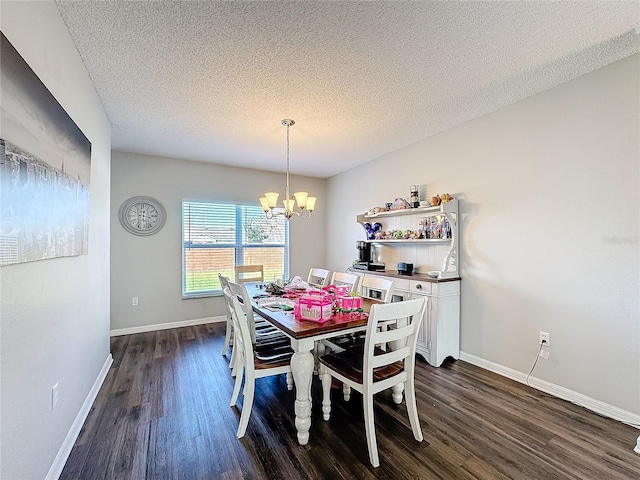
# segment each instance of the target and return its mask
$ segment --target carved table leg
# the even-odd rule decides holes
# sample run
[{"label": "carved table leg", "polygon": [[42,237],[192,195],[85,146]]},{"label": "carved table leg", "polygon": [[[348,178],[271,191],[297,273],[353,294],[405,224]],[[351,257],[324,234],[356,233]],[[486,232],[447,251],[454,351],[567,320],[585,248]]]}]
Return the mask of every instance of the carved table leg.
[{"label": "carved table leg", "polygon": [[312,406],[311,397],[311,384],[314,367],[314,357],[311,351],[314,345],[313,340],[303,339],[304,340],[292,341],[292,346],[295,352],[291,359],[291,367],[296,389],[296,399],[294,409],[296,417],[295,422],[299,444],[306,445],[309,439],[309,431],[311,423],[311,410]]}]

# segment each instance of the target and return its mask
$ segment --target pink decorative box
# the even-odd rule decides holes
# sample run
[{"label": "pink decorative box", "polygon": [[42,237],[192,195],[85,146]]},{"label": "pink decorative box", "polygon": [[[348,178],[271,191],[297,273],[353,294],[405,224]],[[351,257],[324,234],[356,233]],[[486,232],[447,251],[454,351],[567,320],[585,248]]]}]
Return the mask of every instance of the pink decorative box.
[{"label": "pink decorative box", "polygon": [[349,286],[347,285],[335,285],[331,284],[324,287],[323,286],[323,291],[330,293],[336,296],[337,297],[341,296],[345,296],[349,294]]},{"label": "pink decorative box", "polygon": [[356,310],[361,308],[361,297],[357,296],[343,295],[337,297],[336,302],[336,306],[344,310]]},{"label": "pink decorative box", "polygon": [[294,314],[296,319],[301,320],[307,320],[322,323],[332,318],[333,304],[332,295],[322,292],[323,291],[312,290],[298,299],[294,308]]}]

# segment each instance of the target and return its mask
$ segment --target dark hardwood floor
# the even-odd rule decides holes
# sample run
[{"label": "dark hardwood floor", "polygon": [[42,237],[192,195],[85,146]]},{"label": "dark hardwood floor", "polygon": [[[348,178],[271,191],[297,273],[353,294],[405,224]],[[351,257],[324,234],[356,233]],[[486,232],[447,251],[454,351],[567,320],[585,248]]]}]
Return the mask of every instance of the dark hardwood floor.
[{"label": "dark hardwood floor", "polygon": [[233,384],[227,358],[220,356],[225,324],[207,325],[116,337],[112,338],[113,364],[61,475],[61,479],[132,479],[137,480],[208,479],[578,479],[640,479],[640,457],[632,449],[640,431],[461,361],[448,361],[438,369],[418,360],[416,379],[418,406],[425,442],[414,441],[403,404],[393,404],[390,390],[376,396],[375,415],[381,466],[376,469],[370,466],[366,447],[361,396],[354,391],[350,402],[343,402],[340,390],[334,390],[332,419],[326,423],[321,417],[321,383],[314,377],[311,436],[307,446],[298,446],[294,421],[294,392],[287,391],[284,376],[258,379],[254,405],[246,435],[239,441],[235,436],[240,410],[229,407]]}]

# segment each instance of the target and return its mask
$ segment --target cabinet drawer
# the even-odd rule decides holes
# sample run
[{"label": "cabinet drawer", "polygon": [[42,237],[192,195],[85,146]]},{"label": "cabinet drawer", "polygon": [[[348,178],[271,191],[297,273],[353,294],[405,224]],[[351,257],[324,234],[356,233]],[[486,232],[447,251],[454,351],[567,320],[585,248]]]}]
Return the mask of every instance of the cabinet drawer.
[{"label": "cabinet drawer", "polygon": [[408,279],[390,278],[389,279],[394,281],[394,291],[396,290],[409,291],[410,289],[410,282]]},{"label": "cabinet drawer", "polygon": [[424,282],[412,280],[410,282],[410,291],[415,294],[431,295],[432,282]]}]

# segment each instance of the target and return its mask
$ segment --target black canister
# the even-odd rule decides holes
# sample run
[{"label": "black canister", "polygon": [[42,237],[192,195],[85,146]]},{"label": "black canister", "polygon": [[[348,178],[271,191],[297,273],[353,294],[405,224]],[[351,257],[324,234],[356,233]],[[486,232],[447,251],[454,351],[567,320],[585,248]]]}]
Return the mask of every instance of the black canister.
[{"label": "black canister", "polygon": [[412,275],[413,269],[413,263],[399,262],[397,264],[398,273],[400,274],[407,275]]}]

